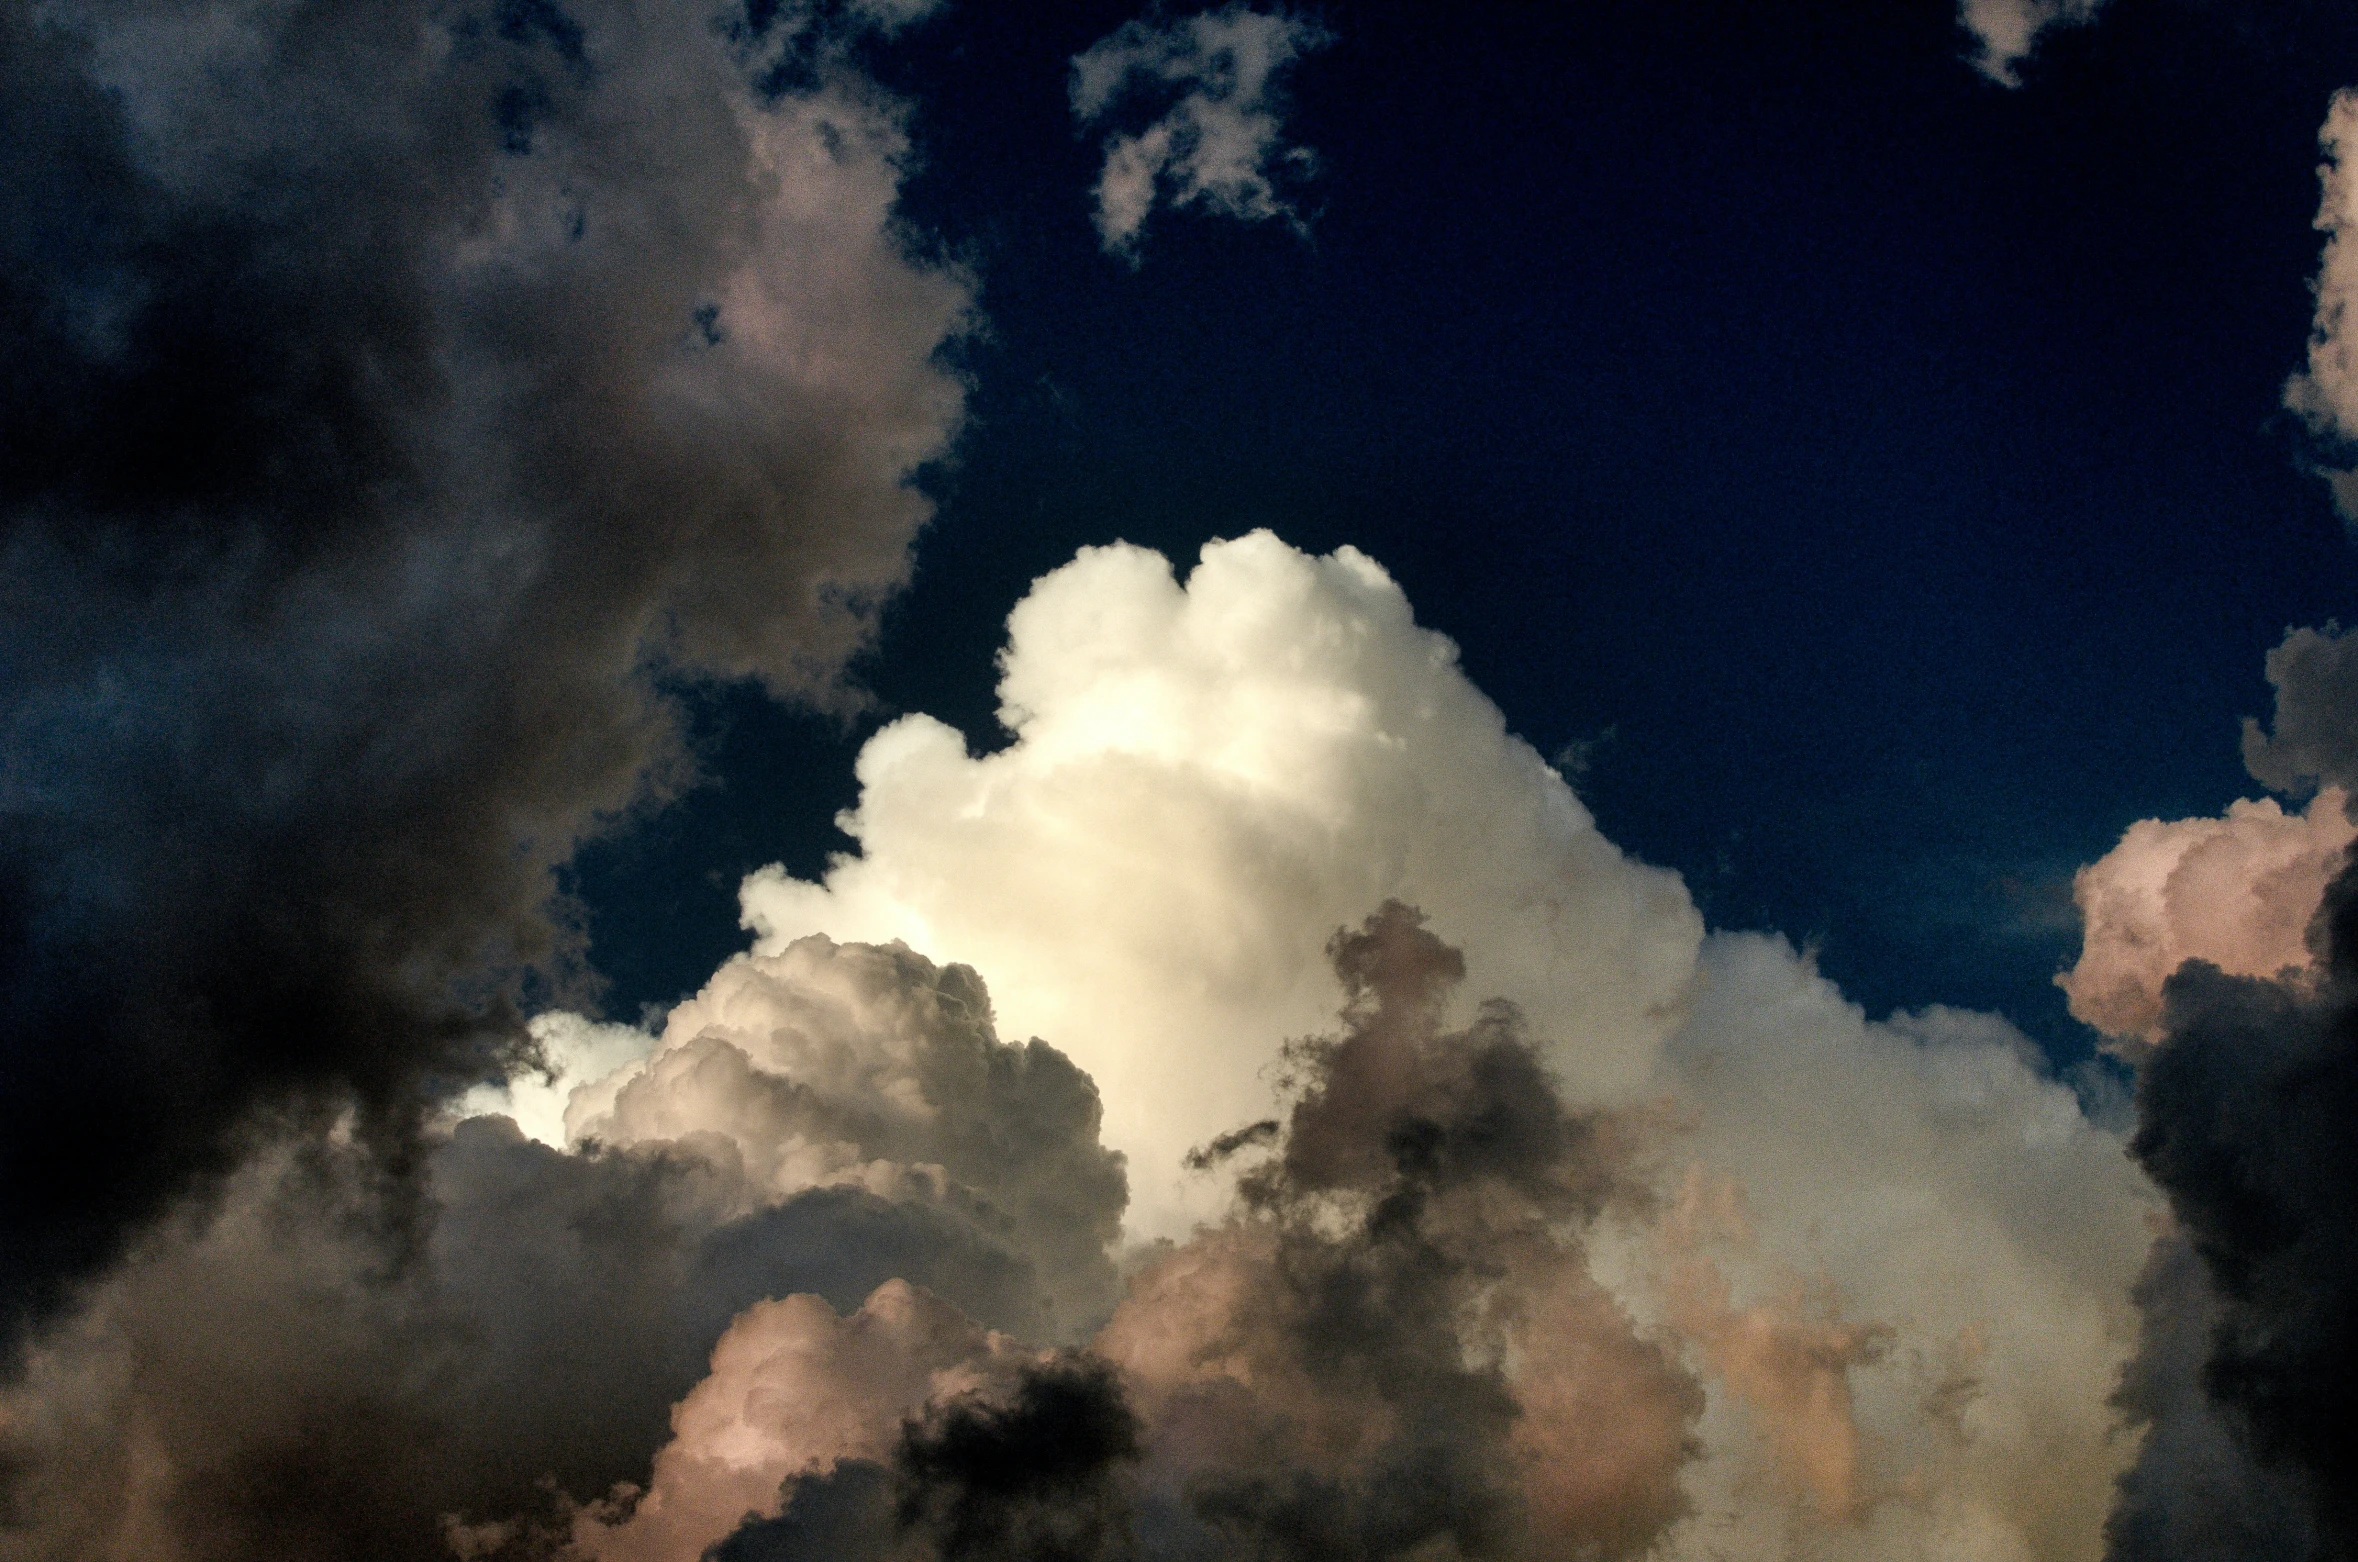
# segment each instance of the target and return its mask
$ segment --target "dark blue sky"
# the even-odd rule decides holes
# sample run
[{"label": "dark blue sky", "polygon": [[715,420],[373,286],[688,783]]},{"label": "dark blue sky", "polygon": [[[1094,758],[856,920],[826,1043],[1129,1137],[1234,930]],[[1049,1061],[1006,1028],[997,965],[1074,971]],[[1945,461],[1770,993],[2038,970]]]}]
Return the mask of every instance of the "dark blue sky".
[{"label": "dark blue sky", "polygon": [[698,696],[707,786],[584,853],[575,875],[613,1013],[673,1000],[737,947],[736,880],[774,859],[810,875],[834,848],[858,741],[892,713],[929,710],[989,747],[1000,624],[1029,581],[1088,543],[1128,538],[1188,561],[1204,540],[1263,525],[1319,551],[1352,542],[1385,563],[1517,729],[1547,753],[1586,745],[1580,788],[1612,840],[1683,873],[1714,925],[1784,930],[1873,1012],[1940,1001],[2002,1010],[2067,1059],[2088,1049],[2049,980],[2077,949],[2068,878],[2138,816],[2204,814],[2253,789],[2237,761],[2237,720],[2269,709],[2261,657],[2289,626],[2358,612],[2358,562],[2278,400],[2309,330],[2318,130],[2332,89],[2358,79],[2358,16],[2328,4],[2112,0],[2099,26],[2051,35],[2012,92],[1971,70],[1948,0],[1829,7],[1628,3],[1323,7],[1334,42],[1294,74],[1289,136],[1319,153],[1310,236],[1191,212],[1157,213],[1136,271],[1100,252],[1088,213],[1098,151],[1065,108],[1068,59],[1132,15],[1127,4],[1032,9],[975,0],[878,50],[873,68],[915,103],[910,220],[979,275],[989,330],[963,354],[973,387],[969,430],[929,485],[941,507],[862,679],[876,706],[848,728],[737,691]]}]

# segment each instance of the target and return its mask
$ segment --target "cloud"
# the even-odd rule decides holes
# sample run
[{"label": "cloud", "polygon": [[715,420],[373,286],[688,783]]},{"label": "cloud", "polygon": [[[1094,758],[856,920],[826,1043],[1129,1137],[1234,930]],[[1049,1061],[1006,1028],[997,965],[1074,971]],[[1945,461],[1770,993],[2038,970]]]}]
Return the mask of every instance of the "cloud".
[{"label": "cloud", "polygon": [[1360,1557],[1409,1553],[1627,1556],[1643,1551],[1685,1506],[1678,1482],[1703,1397],[1668,1348],[1644,1335],[1587,1269],[1582,1232],[1636,1187],[1627,1179],[1630,1132],[1610,1118],[1566,1109],[1517,1010],[1489,1003],[1463,1031],[1444,1028],[1445,1000],[1465,965],[1397,901],[1330,946],[1346,998],[1340,1031],[1294,1047],[1295,1094],[1277,1150],[1241,1179],[1237,1212],[1143,1272],[1096,1347],[1125,1368],[1148,1424],[1144,1479],[1173,1526],[1209,1532],[1192,1549]]},{"label": "cloud", "polygon": [[[1677,1104],[1598,1112],[1565,1103],[1521,1014],[1493,1002],[1456,1027],[1444,1018],[1465,962],[1397,903],[1330,943],[1345,998],[1339,1026],[1290,1047],[1277,1126],[1233,1146],[1242,1169],[1224,1219],[1148,1254],[1090,1355],[1067,1361],[1073,1480],[1005,1462],[967,1555],[1031,1554],[989,1538],[1023,1534],[1061,1554],[1383,1556],[1436,1544],[1457,1554],[1703,1557],[2098,1556],[2114,1481],[2132,1450],[2109,1435],[2152,1204],[2120,1150],[1999,1021],[1942,1012],[1871,1026],[1773,939],[1715,938],[1704,998],[1681,1033]],[[755,1512],[714,1554],[745,1559],[795,1555],[796,1536],[841,1535],[844,1556],[951,1555],[942,1521],[968,1488],[908,1450],[924,1429],[960,1425],[988,1451],[991,1430],[1044,1412],[1022,1376],[1041,1369],[970,1332],[960,1367],[923,1353],[901,1374],[903,1445],[878,1453],[893,1413],[874,1409],[851,1466],[782,1455],[712,1479],[738,1482],[667,1555],[694,1557],[732,1501]],[[747,1336],[773,1329],[760,1309],[736,1325]]]},{"label": "cloud", "polygon": [[816,1296],[793,1296],[753,1307],[733,1324],[714,1351],[711,1373],[682,1401],[673,1419],[674,1437],[656,1458],[646,1491],[585,1510],[571,1527],[572,1550],[593,1562],[685,1562],[730,1535],[747,1517],[777,1512],[788,1479],[829,1473],[844,1460],[878,1461],[890,1455],[906,1415],[937,1397],[971,1391],[987,1382],[994,1370],[1011,1376],[1017,1353],[1010,1340],[981,1331],[950,1305],[897,1281],[887,1283],[850,1315],[841,1318]]},{"label": "cloud", "polygon": [[1974,35],[1978,48],[1975,64],[1985,75],[2004,86],[2020,85],[2019,67],[2032,54],[2041,35],[2054,27],[2086,24],[2094,19],[2104,0],[1958,0],[1959,24]]},{"label": "cloud", "polygon": [[2358,188],[2344,159],[2358,139],[2358,92],[2336,92],[2319,137],[2325,160],[2318,170],[2323,191],[2315,226],[2327,235],[2319,271],[2312,286],[2317,300],[2306,371],[2291,377],[2284,390],[2284,405],[2301,416],[2321,446],[2319,464],[2346,524],[2358,529],[2358,471],[2350,470],[2350,453],[2358,442],[2358,346],[2349,339],[2351,303],[2358,298],[2358,252],[2343,240],[2345,231],[2358,227]]},{"label": "cloud", "polygon": [[894,1462],[903,1487],[898,1517],[902,1528],[926,1532],[943,1562],[1022,1557],[1045,1562],[1114,1562],[1132,1555],[1130,1507],[1121,1477],[1124,1467],[1140,1458],[1140,1428],[1115,1373],[1103,1360],[1075,1355],[1023,1366],[1003,1404],[971,1393],[936,1407],[923,1419],[905,1422]]},{"label": "cloud", "polygon": [[2327,629],[2293,628],[2265,660],[2276,695],[2273,731],[2245,720],[2242,753],[2252,776],[2274,790],[2297,795],[2320,787],[2303,812],[2288,812],[2273,799],[2238,800],[2220,818],[2136,821],[2113,850],[2075,875],[2074,897],[2083,921],[2083,950],[2073,968],[2058,977],[2075,1017],[2103,1032],[2132,1059],[2162,1037],[2164,982],[2187,961],[2199,959],[2233,975],[2268,977],[2309,970],[2314,962],[2307,931],[2358,827],[2351,811],[2351,788],[2358,785],[2358,658],[2358,638]]},{"label": "cloud", "polygon": [[2327,787],[2301,813],[2287,813],[2272,799],[2234,802],[2221,819],[2138,820],[2108,855],[2074,875],[2074,898],[2084,920],[2083,951],[2073,967],[2058,977],[2075,1016],[2135,1051],[2161,1038],[2164,982],[2188,959],[2201,959],[2236,975],[2273,976],[2311,963],[2304,933],[2358,828],[2348,813],[2348,797],[2337,787]]},{"label": "cloud", "polygon": [[1997,1017],[1938,1007],[1872,1022],[1780,938],[1719,932],[1705,942],[1696,1002],[1670,1045],[1658,1082],[1690,1126],[1662,1151],[1678,1173],[1667,1215],[1620,1264],[1658,1277],[1656,1315],[1693,1340],[1711,1401],[1698,1431],[1713,1454],[1689,1474],[1696,1514],[1670,1535],[1662,1554],[1673,1558],[2098,1557],[2115,1478],[2130,1454],[2106,1402],[2134,1340],[2129,1291],[2149,1246],[2156,1199],[2114,1133],[2090,1121],[2029,1040]]},{"label": "cloud", "polygon": [[577,1521],[573,1543],[588,1557],[683,1562],[723,1538],[716,1521],[751,1511],[722,1554],[761,1556],[799,1522],[806,1486],[827,1494],[843,1460],[888,1462],[899,1536],[942,1558],[1300,1554],[1372,1558],[1439,1546],[1467,1556],[1636,1555],[1682,1510],[1678,1479],[1702,1396],[1665,1344],[1646,1338],[1586,1269],[1580,1234],[1611,1206],[1641,1195],[1626,1178],[1633,1139],[1625,1124],[1565,1109],[1512,1009],[1492,1004],[1464,1031],[1443,1029],[1444,998],[1464,967],[1409,908],[1392,903],[1331,946],[1347,994],[1340,1030],[1295,1047],[1292,1098],[1279,1140],[1243,1181],[1225,1220],[1151,1259],[1088,1354],[1022,1356],[919,1293],[887,1287],[848,1319],[805,1297],[750,1310],[715,1350],[713,1374],[683,1402],[646,1496]]},{"label": "cloud", "polygon": [[2358,779],[2346,637],[2331,627],[2291,630],[2266,661],[2277,695],[2273,731],[2246,721],[2242,751],[2254,777],[2288,793],[2318,788],[2305,813],[2288,814],[2272,800],[2235,802],[2223,818],[2139,822],[2076,882],[2087,929],[2083,957],[2063,978],[2075,1014],[2115,1036],[2139,1067],[2132,1153],[2168,1198],[2174,1223],[2157,1242],[2134,1292],[2141,1316],[2138,1350],[2123,1377],[2117,1403],[2143,1437],[2107,1532],[2115,1558],[2345,1556],[2358,1541],[2358,1519],[2328,1426],[2358,1371],[2345,1337],[2358,1306],[2358,1252],[2347,1235],[2358,1194],[2345,1164],[2349,1114],[2358,1084],[2358,882],[2347,788]]},{"label": "cloud", "polygon": [[[2134,1339],[2128,1292],[2149,1241],[2150,1190],[2020,1034],[1992,1018],[1938,1010],[1871,1024],[1777,939],[1701,932],[1681,885],[1610,848],[1564,783],[1515,738],[1376,566],[1350,550],[1313,560],[1259,534],[1209,548],[1184,585],[1143,549],[1095,549],[1040,582],[1012,616],[1000,696],[1014,741],[986,757],[923,716],[886,728],[861,756],[862,800],[845,822],[861,846],[813,886],[767,872],[747,881],[746,910],[765,948],[820,927],[934,948],[989,971],[1007,1029],[1057,1038],[1104,1088],[1108,1142],[1128,1150],[1139,1231],[1180,1237],[1266,1154],[1280,1038],[1318,1033],[1331,998],[1322,938],[1388,896],[1416,904],[1464,961],[1463,993],[1511,1000],[1568,1101],[1624,1107],[1667,1098],[1696,1119],[1668,1154],[1737,1186],[1756,1211],[1750,1247],[1707,1246],[1728,1313],[1689,1316],[1687,1334],[1720,1338],[1723,1364],[1745,1317],[1785,1328],[1827,1393],[1848,1386],[1857,1473],[1812,1491],[1780,1449],[1779,1416],[1810,1401],[1696,1355],[1708,1391],[1702,1431],[1715,1453],[1683,1475],[1706,1512],[1669,1530],[1669,1556],[1745,1538],[1745,1555],[1769,1557],[1969,1535],[2050,1555],[2094,1556],[2125,1447],[2109,1442],[2108,1394]],[[1601,1231],[1616,1302],[1665,1329],[1677,1274],[1652,1238]],[[1848,1329],[1884,1342],[1878,1354],[1810,1351]],[[1215,1174],[1176,1175],[1195,1150]],[[1479,1018],[1460,995],[1451,1026]]]},{"label": "cloud", "polygon": [[[1785,1479],[1802,1490],[1823,1520],[1854,1521],[1870,1507],[1864,1452],[1851,1381],[1852,1370],[1879,1363],[1893,1332],[1884,1325],[1843,1320],[1831,1295],[1814,1307],[1798,1285],[1785,1295],[1736,1306],[1728,1277],[1702,1250],[1709,1236],[1749,1238],[1749,1222],[1740,1216],[1741,1190],[1731,1181],[1714,1186],[1697,1165],[1691,1170],[1668,1232],[1674,1256],[1668,1266],[1667,1315],[1681,1335],[1694,1343],[1704,1362],[1761,1421]],[[1739,1217],[1731,1229],[1702,1223],[1706,1214]]]},{"label": "cloud", "polygon": [[893,209],[908,155],[899,109],[850,62],[853,16],[792,4],[721,15],[688,0],[338,7],[243,0],[128,6],[1,3],[0,168],[0,666],[0,1027],[0,1329],[50,1305],[183,1187],[223,1173],[254,1110],[359,1110],[356,1130],[398,1157],[423,1108],[530,1051],[516,1009],[582,976],[579,931],[553,909],[553,870],[586,832],[679,786],[689,766],[654,674],[754,678],[789,696],[844,702],[840,668],[899,583],[928,504],[908,480],[956,428],[963,388],[936,358],[972,315],[972,283],[920,258]]},{"label": "cloud", "polygon": [[[33,1340],[23,1381],[0,1393],[0,1455],[21,1554],[540,1556],[927,1556],[1033,1550],[1394,1556],[1421,1544],[1472,1554],[1854,1559],[1913,1554],[2094,1559],[2129,1445],[2106,1401],[2137,1340],[2130,1290],[2149,1245],[2154,1195],[2109,1134],[2002,1020],[1938,1008],[1870,1021],[1778,938],[1702,930],[1676,878],[1623,858],[1364,555],[1306,556],[1260,534],[1209,548],[1184,585],[1144,549],[1095,549],[1040,582],[1012,616],[1002,689],[1012,741],[985,758],[921,716],[893,724],[863,752],[853,856],[817,885],[757,874],[745,894],[761,939],[648,1036],[545,1016],[538,1029],[568,1090],[561,1147],[495,1117],[437,1122],[410,1177],[337,1125],[271,1137],[211,1202],[192,1201]],[[992,1450],[1051,1419],[1074,1433],[1073,1456],[1034,1482]],[[1126,1146],[1161,1184],[1117,1275]]]},{"label": "cloud", "polygon": [[900,1199],[913,1178],[928,1198],[934,1181],[979,1204],[977,1224],[1000,1232],[1034,1266],[1054,1316],[1028,1321],[1035,1338],[1088,1332],[1112,1308],[1116,1281],[1106,1251],[1119,1232],[1127,1187],[1121,1158],[1099,1147],[1100,1098],[1090,1078],[1046,1043],[1002,1044],[992,1028],[992,1000],[973,970],[937,967],[905,948],[840,945],[813,935],[772,956],[742,956],[723,966],[704,990],[674,1010],[653,1055],[576,1090],[566,1113],[568,1142],[629,1146],[678,1142],[707,1145],[742,1169],[751,1197],[767,1204],[815,1187],[861,1188]]},{"label": "cloud", "polygon": [[766,951],[817,930],[877,942],[899,939],[990,973],[1005,1028],[1051,1038],[1100,1084],[1108,1143],[1126,1153],[1141,1230],[1174,1236],[1222,1203],[1214,1180],[1181,1176],[1186,1152],[1269,1113],[1263,1070],[1284,1037],[1318,1029],[1332,1008],[1325,939],[1389,897],[1419,905],[1441,937],[1468,950],[1468,987],[1521,1005],[1575,1092],[1615,1094],[1640,1085],[1687,992],[1701,923],[1676,876],[1632,862],[1600,836],[1579,800],[1464,677],[1448,640],[1416,625],[1399,587],[1354,549],[1314,560],[1259,532],[1209,547],[1183,586],[1160,555],[1129,546],[1092,549],[1039,581],[1011,616],[999,697],[1012,743],[978,758],[958,733],[921,714],[887,725],[860,754],[861,802],[842,822],[861,847],[812,885],[770,869],[747,881],[744,914]]},{"label": "cloud", "polygon": [[1135,133],[1117,133],[1106,139],[1103,170],[1095,190],[1097,227],[1105,250],[1136,263],[1145,225],[1156,205],[1193,206],[1246,221],[1281,218],[1303,232],[1306,224],[1283,187],[1316,172],[1316,155],[1283,139],[1281,79],[1297,58],[1332,43],[1332,35],[1308,18],[1233,4],[1161,25],[1133,19],[1074,58],[1070,86],[1071,109],[1082,128],[1098,123],[1142,90],[1177,94],[1159,118]]},{"label": "cloud", "polygon": [[[0,1401],[1,1557],[334,1555],[446,1557],[444,1516],[480,1554],[578,1532],[597,1555],[649,1555],[695,1528],[691,1558],[773,1497],[786,1473],[837,1457],[882,1457],[927,1372],[1016,1348],[995,1327],[1038,1341],[1087,1332],[1112,1305],[1115,1276],[1104,1246],[1122,1209],[1119,1164],[1095,1146],[1088,1083],[1046,1047],[997,1043],[979,981],[900,951],[809,942],[776,959],[732,961],[647,1063],[604,1092],[606,1142],[561,1150],[526,1139],[503,1117],[469,1118],[430,1143],[415,1181],[425,1207],[398,1221],[402,1191],[362,1144],[290,1139],[246,1162],[218,1194],[152,1231],[67,1317],[36,1335]],[[839,1375],[829,1400],[804,1383],[779,1400],[763,1385],[813,1352]],[[647,1489],[635,1507],[610,1495],[622,1483]],[[553,1510],[539,1483],[568,1495]]]},{"label": "cloud", "polygon": [[2107,1525],[2108,1555],[2118,1562],[2160,1562],[2190,1556],[2222,1562],[2264,1562],[2317,1555],[2318,1538],[2307,1495],[2296,1475],[2260,1463],[2227,1415],[2203,1387],[2203,1372],[2225,1312],[2200,1258],[2181,1230],[2157,1240],[2135,1294],[2143,1318],[2138,1353],[2125,1372],[2116,1401],[2141,1434],[2136,1462],[2122,1477],[2120,1501]]},{"label": "cloud", "polygon": [[[2198,1380],[2260,1476],[2218,1506],[2231,1514],[2290,1492],[2296,1499],[2277,1528],[2314,1533],[2305,1556],[2345,1556],[2358,1544],[2358,1512],[2338,1431],[2348,1397],[2358,1390],[2358,1249],[2349,1215],[2358,1205],[2358,1179],[2348,1153],[2349,1124],[2358,1108],[2358,867],[2349,867],[2331,885],[2311,931],[2319,970],[2314,984],[2233,975],[2198,960],[2172,975],[2165,989],[2164,1039],[2140,1074],[2134,1154],[2163,1189],[2208,1277],[2215,1311]],[[2163,1504],[2170,1450],[2158,1451],[2132,1495],[2143,1512]],[[2234,1465],[2211,1475],[2224,1484]]]}]

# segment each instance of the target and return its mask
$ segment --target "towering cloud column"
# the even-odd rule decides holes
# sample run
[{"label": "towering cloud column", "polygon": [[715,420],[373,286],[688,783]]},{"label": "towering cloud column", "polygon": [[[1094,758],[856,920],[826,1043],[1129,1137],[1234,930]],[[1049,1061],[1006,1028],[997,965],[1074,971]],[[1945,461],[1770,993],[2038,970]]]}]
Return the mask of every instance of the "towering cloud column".
[{"label": "towering cloud column", "polygon": [[880,942],[897,938],[988,973],[1007,1030],[1056,1038],[1105,1091],[1108,1142],[1127,1153],[1141,1229],[1174,1236],[1221,1204],[1215,1181],[1183,1172],[1186,1152],[1268,1111],[1266,1069],[1285,1037],[1318,1030],[1332,1010],[1324,941],[1389,897],[1422,907],[1438,935],[1468,951],[1468,991],[1520,1004],[1573,1091],[1616,1096],[1640,1087],[1688,992],[1701,923],[1676,876],[1631,861],[1601,836],[1578,799],[1461,673],[1449,641],[1416,625],[1398,585],[1355,549],[1313,559],[1259,533],[1210,546],[1183,585],[1160,555],[1129,546],[1092,549],[1040,581],[1011,615],[1000,700],[1012,744],[976,758],[961,735],[924,715],[902,718],[873,737],[859,759],[862,799],[845,823],[860,846],[813,885],[767,871],[745,885],[745,916],[768,950],[815,931]]}]

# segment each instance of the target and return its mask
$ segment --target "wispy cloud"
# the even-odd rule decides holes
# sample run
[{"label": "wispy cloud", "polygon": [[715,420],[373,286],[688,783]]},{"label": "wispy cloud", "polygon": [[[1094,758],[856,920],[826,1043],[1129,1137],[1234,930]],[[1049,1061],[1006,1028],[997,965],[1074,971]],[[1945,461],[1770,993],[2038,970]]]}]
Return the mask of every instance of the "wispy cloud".
[{"label": "wispy cloud", "polygon": [[1144,228],[1156,205],[1193,206],[1247,221],[1281,219],[1301,230],[1305,222],[1285,188],[1316,171],[1315,153],[1285,141],[1280,78],[1298,58],[1333,41],[1331,33],[1307,18],[1232,5],[1163,25],[1134,19],[1074,58],[1070,89],[1071,109],[1084,128],[1108,119],[1124,104],[1140,96],[1169,101],[1162,114],[1142,129],[1108,136],[1102,173],[1095,189],[1097,225],[1105,250],[1137,263]]},{"label": "wispy cloud", "polygon": [[1979,42],[1975,63],[1986,76],[2008,86],[2019,85],[2019,66],[2032,54],[2042,34],[2057,26],[2083,24],[2093,19],[2104,0],[1959,0],[1959,21]]},{"label": "wispy cloud", "polygon": [[2315,284],[2316,308],[2306,371],[2291,378],[2284,391],[2285,406],[2300,415],[2325,448],[2318,467],[2331,485],[2337,508],[2347,524],[2358,534],[2358,421],[2358,322],[2353,322],[2352,305],[2358,302],[2358,191],[2358,174],[2350,160],[2358,151],[2358,90],[2336,93],[2320,133],[2322,197],[2315,225],[2328,236]]}]

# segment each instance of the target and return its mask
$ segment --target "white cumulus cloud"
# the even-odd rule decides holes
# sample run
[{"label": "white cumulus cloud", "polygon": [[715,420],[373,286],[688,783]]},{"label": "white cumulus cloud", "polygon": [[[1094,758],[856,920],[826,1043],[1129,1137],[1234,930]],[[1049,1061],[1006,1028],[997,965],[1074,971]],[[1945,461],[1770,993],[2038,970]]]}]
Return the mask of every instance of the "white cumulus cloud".
[{"label": "white cumulus cloud", "polygon": [[811,933],[910,945],[987,973],[1003,1033],[1050,1038],[1095,1078],[1106,1099],[1106,1142],[1130,1155],[1133,1209],[1143,1230],[1172,1235],[1217,1203],[1217,1191],[1182,1179],[1187,1150],[1269,1111],[1268,1069],[1285,1039],[1324,1027],[1334,1007],[1325,941],[1389,897],[1419,905],[1440,936],[1468,951],[1468,993],[1522,1004],[1577,1095],[1622,1095],[1641,1084],[1687,993],[1702,924],[1676,875],[1633,862],[1602,837],[1576,796],[1461,672],[1450,641],[1416,624],[1400,587],[1355,549],[1315,559],[1262,532],[1209,546],[1184,585],[1160,555],[1130,545],[1093,549],[1040,581],[1012,614],[1000,693],[1011,745],[978,758],[960,733],[918,714],[878,732],[858,759],[862,798],[843,824],[861,846],[813,885],[767,869],[744,886],[745,917],[768,951]]}]

